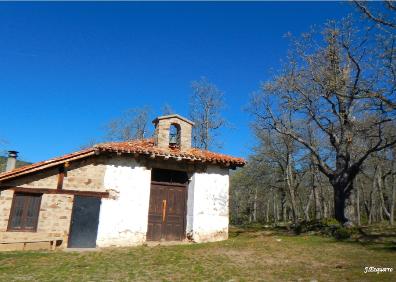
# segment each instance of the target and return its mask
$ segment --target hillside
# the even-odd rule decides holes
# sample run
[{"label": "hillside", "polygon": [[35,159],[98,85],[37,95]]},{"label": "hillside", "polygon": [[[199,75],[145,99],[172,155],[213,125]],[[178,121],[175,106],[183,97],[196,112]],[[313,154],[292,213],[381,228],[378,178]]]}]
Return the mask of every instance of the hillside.
[{"label": "hillside", "polygon": [[[7,159],[7,157],[1,156],[0,157],[0,173],[4,172],[6,167]],[[16,166],[17,168],[20,167],[30,164],[31,164],[31,163],[19,160],[17,160]]]}]

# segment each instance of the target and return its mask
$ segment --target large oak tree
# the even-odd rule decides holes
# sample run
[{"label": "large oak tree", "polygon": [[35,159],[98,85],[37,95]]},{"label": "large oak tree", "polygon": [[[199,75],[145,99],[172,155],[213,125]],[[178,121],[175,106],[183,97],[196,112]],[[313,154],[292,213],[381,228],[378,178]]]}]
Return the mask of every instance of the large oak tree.
[{"label": "large oak tree", "polygon": [[362,166],[369,156],[396,144],[396,132],[386,130],[396,122],[396,92],[395,35],[394,31],[380,31],[374,26],[358,29],[351,17],[339,22],[329,22],[320,33],[314,32],[303,34],[301,38],[293,41],[292,47],[285,63],[276,75],[262,86],[261,90],[251,98],[250,112],[254,115],[255,127],[264,130],[270,130],[290,138],[301,144],[312,157],[317,167],[328,179],[334,189],[334,198],[335,218],[340,222],[347,225],[352,224],[354,219],[352,203],[352,196],[354,189],[354,181]]}]

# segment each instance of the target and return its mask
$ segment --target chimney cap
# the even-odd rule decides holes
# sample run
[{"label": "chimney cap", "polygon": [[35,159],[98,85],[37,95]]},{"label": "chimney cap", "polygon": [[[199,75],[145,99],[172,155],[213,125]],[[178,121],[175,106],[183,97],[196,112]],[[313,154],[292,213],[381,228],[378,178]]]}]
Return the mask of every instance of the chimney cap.
[{"label": "chimney cap", "polygon": [[9,150],[8,153],[8,157],[12,157],[16,158],[17,157],[19,152],[14,150]]}]

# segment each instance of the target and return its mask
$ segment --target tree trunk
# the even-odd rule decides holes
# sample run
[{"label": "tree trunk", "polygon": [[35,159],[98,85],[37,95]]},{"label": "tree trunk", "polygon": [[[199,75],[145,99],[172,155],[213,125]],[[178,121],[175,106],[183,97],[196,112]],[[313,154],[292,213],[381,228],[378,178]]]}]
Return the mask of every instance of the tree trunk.
[{"label": "tree trunk", "polygon": [[314,204],[315,220],[320,220],[321,218],[321,205],[320,201],[319,190],[317,186],[315,185],[314,184],[313,188]]},{"label": "tree trunk", "polygon": [[385,219],[381,203],[379,201],[377,208],[377,212],[378,218],[377,216],[377,221],[381,223],[385,221]]},{"label": "tree trunk", "polygon": [[324,200],[323,205],[323,216],[325,219],[328,218],[328,209],[327,204]]},{"label": "tree trunk", "polygon": [[289,155],[289,161],[286,168],[286,182],[290,198],[292,213],[293,217],[293,221],[295,224],[298,220],[299,214],[298,216],[296,197],[295,192],[294,181],[293,176],[292,167],[290,163],[291,158]]},{"label": "tree trunk", "polygon": [[268,198],[267,202],[266,217],[266,223],[269,223],[270,220],[269,219],[270,205],[270,198]]},{"label": "tree trunk", "polygon": [[253,204],[253,222],[257,222],[257,200],[258,196],[257,193],[258,195],[257,187],[255,187],[254,201]]},{"label": "tree trunk", "polygon": [[320,193],[319,189],[317,185],[321,185],[320,176],[318,175],[319,173],[315,167],[312,158],[311,159],[311,182],[313,191],[314,203],[314,208],[315,220],[320,220],[321,218],[321,212]]},{"label": "tree trunk", "polygon": [[368,224],[372,224],[373,223],[374,215],[374,196],[373,198],[374,191],[371,191],[370,193],[369,210],[369,217]]},{"label": "tree trunk", "polygon": [[311,190],[310,196],[309,197],[305,208],[304,209],[305,220],[308,221],[310,220],[309,211],[311,201],[314,194],[314,190]]},{"label": "tree trunk", "polygon": [[377,171],[376,178],[376,182],[378,190],[380,201],[380,210],[382,207],[382,210],[380,212],[381,216],[381,220],[383,220],[383,213],[385,213],[386,217],[390,220],[391,215],[389,211],[387,209],[385,203],[383,192],[383,188],[385,184],[385,181],[383,181],[383,177],[381,167],[379,166]]},{"label": "tree trunk", "polygon": [[274,190],[273,192],[273,210],[274,222],[277,223],[277,213],[276,200],[276,196]]},{"label": "tree trunk", "polygon": [[370,216],[370,212],[369,203],[365,196],[364,187],[363,183],[361,187],[362,195],[362,200],[366,214],[367,221],[369,221]]},{"label": "tree trunk", "polygon": [[395,175],[392,175],[392,196],[391,200],[390,217],[390,225],[393,225],[394,223],[394,216],[395,206],[396,188],[396,179]]},{"label": "tree trunk", "polygon": [[390,220],[390,224],[393,225],[394,223],[394,219],[396,195],[396,168],[395,163],[396,165],[395,158],[395,149],[393,152],[392,171],[391,183],[392,187],[392,191],[390,213],[391,213]]},{"label": "tree trunk", "polygon": [[324,218],[328,218],[328,208],[327,199],[324,192],[324,187],[322,182],[319,183],[321,183],[320,187],[320,201],[322,202],[321,207],[321,213],[323,217]]},{"label": "tree trunk", "polygon": [[276,207],[275,205],[276,209],[275,207],[276,215],[276,220],[278,223],[280,219],[279,212],[279,205],[277,201],[277,196],[276,199]]},{"label": "tree trunk", "polygon": [[349,187],[348,187],[337,183],[333,184],[334,192],[334,209],[335,219],[339,222],[346,226],[353,226],[356,219],[354,210],[353,195],[351,192],[352,190],[353,192],[352,183],[349,183]]},{"label": "tree trunk", "polygon": [[360,207],[360,192],[359,185],[357,185],[356,190],[356,211],[357,225],[360,226],[361,224]]},{"label": "tree trunk", "polygon": [[283,222],[286,222],[287,220],[287,213],[286,204],[287,200],[286,197],[286,193],[285,189],[281,189],[281,218]]}]

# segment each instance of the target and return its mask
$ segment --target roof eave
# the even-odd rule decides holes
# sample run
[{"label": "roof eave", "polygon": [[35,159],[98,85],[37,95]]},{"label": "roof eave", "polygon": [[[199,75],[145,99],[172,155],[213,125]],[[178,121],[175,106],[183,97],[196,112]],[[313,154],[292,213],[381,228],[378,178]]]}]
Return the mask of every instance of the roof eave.
[{"label": "roof eave", "polygon": [[200,163],[207,163],[215,165],[222,165],[228,167],[242,167],[247,163],[244,161],[220,160],[218,159],[205,159],[200,157],[188,156],[187,157],[176,155],[171,154],[155,153],[147,151],[141,150],[126,150],[121,148],[117,149],[109,148],[105,148],[97,148],[102,152],[110,152],[117,153],[132,154],[136,154],[148,157],[153,159],[157,158],[172,159],[178,161],[190,161]]},{"label": "roof eave", "polygon": [[91,156],[97,153],[95,149],[87,150],[81,152],[81,154],[74,154],[69,158],[59,157],[61,158],[56,158],[43,162],[42,165],[37,166],[37,163],[33,164],[13,170],[0,174],[0,183],[35,172],[50,168],[55,167],[68,162],[77,160]]}]

